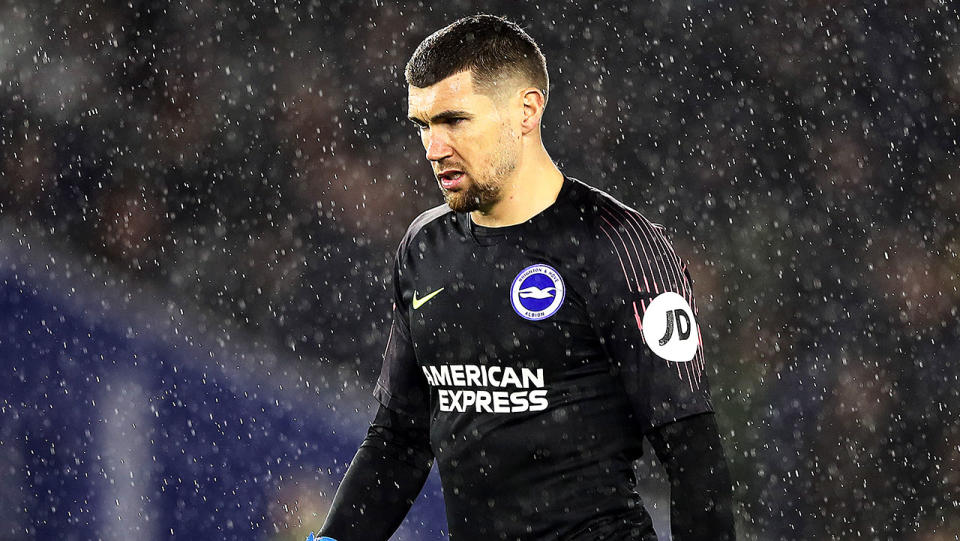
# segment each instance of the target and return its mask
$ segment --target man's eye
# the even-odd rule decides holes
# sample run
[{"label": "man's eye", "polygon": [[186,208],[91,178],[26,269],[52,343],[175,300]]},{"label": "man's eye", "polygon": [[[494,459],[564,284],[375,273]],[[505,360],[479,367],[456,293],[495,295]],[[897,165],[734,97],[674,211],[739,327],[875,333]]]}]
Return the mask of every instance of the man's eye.
[{"label": "man's eye", "polygon": [[452,118],[449,120],[449,124],[452,125],[456,125],[460,123],[465,120],[464,118],[456,117],[457,118]]}]

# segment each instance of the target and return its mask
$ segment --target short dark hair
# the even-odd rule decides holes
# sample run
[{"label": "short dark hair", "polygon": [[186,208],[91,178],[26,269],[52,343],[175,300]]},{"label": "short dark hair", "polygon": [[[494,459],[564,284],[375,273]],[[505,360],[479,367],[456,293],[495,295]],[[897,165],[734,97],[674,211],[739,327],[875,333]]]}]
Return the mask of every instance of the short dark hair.
[{"label": "short dark hair", "polygon": [[405,76],[407,84],[419,88],[425,88],[461,71],[471,70],[476,86],[490,90],[498,80],[507,75],[519,76],[535,85],[547,97],[549,83],[545,58],[537,44],[528,34],[515,23],[498,16],[480,14],[460,19],[430,35],[419,45],[406,65]]}]

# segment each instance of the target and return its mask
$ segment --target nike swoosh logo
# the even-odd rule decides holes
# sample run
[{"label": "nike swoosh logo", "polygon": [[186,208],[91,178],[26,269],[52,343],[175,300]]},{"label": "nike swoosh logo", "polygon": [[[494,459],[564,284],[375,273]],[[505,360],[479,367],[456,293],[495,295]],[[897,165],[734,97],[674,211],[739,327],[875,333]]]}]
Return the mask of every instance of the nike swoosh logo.
[{"label": "nike swoosh logo", "polygon": [[415,291],[412,301],[412,306],[414,310],[418,309],[424,304],[430,300],[444,290],[446,288],[441,288],[420,299],[417,298],[417,292]]}]

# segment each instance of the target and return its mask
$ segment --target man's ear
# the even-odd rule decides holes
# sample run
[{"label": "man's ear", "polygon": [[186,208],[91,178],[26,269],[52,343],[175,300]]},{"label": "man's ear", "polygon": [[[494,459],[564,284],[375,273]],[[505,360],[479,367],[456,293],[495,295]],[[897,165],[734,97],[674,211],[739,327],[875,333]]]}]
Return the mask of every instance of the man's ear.
[{"label": "man's ear", "polygon": [[542,91],[533,87],[522,90],[521,101],[522,99],[523,113],[521,127],[524,135],[539,127],[546,101]]}]

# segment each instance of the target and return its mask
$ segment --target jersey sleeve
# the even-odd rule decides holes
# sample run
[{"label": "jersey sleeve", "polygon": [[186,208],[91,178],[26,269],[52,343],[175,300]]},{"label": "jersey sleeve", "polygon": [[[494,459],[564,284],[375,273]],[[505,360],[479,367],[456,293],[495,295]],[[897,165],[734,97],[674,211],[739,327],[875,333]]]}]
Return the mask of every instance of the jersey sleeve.
[{"label": "jersey sleeve", "polygon": [[408,318],[409,311],[402,294],[404,281],[403,264],[404,242],[398,252],[394,267],[394,302],[391,326],[385,351],[380,375],[374,390],[374,396],[384,407],[407,415],[416,419],[429,419],[429,388],[423,374],[419,369],[411,337]]},{"label": "jersey sleeve", "polygon": [[689,270],[674,251],[661,228],[631,209],[613,204],[600,208],[595,229],[597,248],[594,267],[588,278],[591,300],[588,304],[595,327],[613,364],[613,369],[622,381],[634,412],[642,423],[644,431],[696,414],[713,411],[706,374],[700,329]]}]

